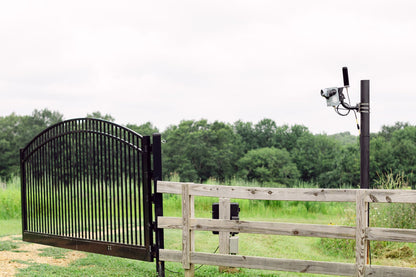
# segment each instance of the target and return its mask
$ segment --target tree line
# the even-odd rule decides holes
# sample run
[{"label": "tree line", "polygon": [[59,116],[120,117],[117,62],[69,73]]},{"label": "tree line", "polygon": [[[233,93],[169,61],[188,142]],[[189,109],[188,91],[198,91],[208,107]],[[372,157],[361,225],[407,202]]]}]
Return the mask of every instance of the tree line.
[{"label": "tree line", "polygon": [[[359,138],[347,132],[334,135],[313,134],[303,125],[279,125],[271,119],[263,119],[256,123],[239,121],[232,124],[218,121],[213,122],[203,119],[201,120],[184,120],[176,125],[171,125],[162,132],[149,122],[140,125],[130,124],[125,125],[143,136],[161,132],[162,136],[162,155],[164,179],[179,175],[180,181],[203,182],[211,178],[222,182],[226,182],[235,178],[255,182],[269,186],[278,183],[291,187],[300,182],[317,183],[320,187],[333,188],[345,186],[359,187],[360,169]],[[383,126],[379,132],[371,134],[370,149],[370,177],[373,183],[387,175],[400,176],[415,189],[416,179],[412,169],[416,167],[416,126],[399,122],[392,126]],[[63,120],[63,116],[58,111],[42,110],[34,110],[31,115],[22,116],[14,114],[0,117],[0,178],[6,179],[19,173],[19,149],[24,147],[30,140],[47,127]],[[112,115],[95,112],[85,116],[114,122]]]}]

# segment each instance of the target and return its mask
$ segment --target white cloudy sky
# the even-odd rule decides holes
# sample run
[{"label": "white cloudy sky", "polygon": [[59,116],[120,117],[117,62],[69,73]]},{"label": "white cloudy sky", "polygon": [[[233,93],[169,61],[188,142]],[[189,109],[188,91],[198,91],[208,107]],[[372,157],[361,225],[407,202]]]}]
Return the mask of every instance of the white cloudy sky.
[{"label": "white cloudy sky", "polygon": [[416,123],[416,97],[414,83],[416,76],[416,1],[300,0],[283,1],[269,0],[152,1],[98,0],[45,1],[0,0],[0,117],[12,113],[29,114],[35,109],[46,108],[64,113],[66,119],[83,116],[96,110],[111,114],[120,124],[131,123],[140,124],[150,121],[162,130],[171,124],[177,124],[183,119],[198,119],[219,120],[232,123],[239,120],[256,122],[263,118],[271,118],[279,124],[303,124],[315,133],[333,133],[346,131],[356,134],[354,116],[340,117],[326,105],[320,94],[321,87],[342,86],[341,67],[348,66],[350,74],[350,94],[353,105],[359,102],[360,79],[369,79],[371,90],[371,132],[378,132],[382,125],[390,125],[397,121]]}]

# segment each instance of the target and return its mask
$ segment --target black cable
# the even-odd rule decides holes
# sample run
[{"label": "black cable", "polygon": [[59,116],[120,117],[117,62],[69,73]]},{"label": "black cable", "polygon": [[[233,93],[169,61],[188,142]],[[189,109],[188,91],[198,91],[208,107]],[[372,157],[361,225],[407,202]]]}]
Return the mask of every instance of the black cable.
[{"label": "black cable", "polygon": [[[357,128],[360,134],[360,127],[358,121],[357,114],[355,110],[353,110],[354,114],[356,120]],[[348,98],[349,104],[351,103],[349,94],[348,87],[346,87],[347,96]]]},{"label": "black cable", "polygon": [[[195,271],[199,270],[202,266],[205,266],[203,264],[201,265],[197,268],[196,267]],[[213,253],[214,254],[218,251],[219,247],[220,246],[218,246]]]},{"label": "black cable", "polygon": [[[169,270],[166,266],[165,269],[166,270],[171,273],[178,274],[182,274],[182,272],[180,272]],[[201,265],[195,269],[195,271],[199,270],[203,265],[204,267],[204,264]],[[220,246],[218,246],[213,253],[214,254],[218,251],[219,247]]]},{"label": "black cable", "polygon": [[[338,115],[342,116],[346,116],[351,112],[349,111],[351,110],[340,107],[342,106],[341,104],[336,107],[334,107],[335,110]],[[347,111],[345,114],[340,112],[340,110],[344,110]]]},{"label": "black cable", "polygon": [[[348,100],[348,104],[344,102],[345,97],[342,92],[342,89],[340,89],[339,94],[340,101],[341,103],[336,107],[334,107],[335,110],[338,115],[342,116],[346,116],[351,112],[349,111],[353,110],[356,121],[356,125],[359,132],[360,134],[360,127],[358,121],[356,109],[357,111],[358,107],[357,106],[353,107],[352,108],[349,94],[348,87],[345,87]],[[342,113],[339,111],[344,110],[348,111],[346,113]]]},{"label": "black cable", "polygon": [[171,273],[178,274],[182,274],[182,272],[178,272],[170,270],[166,267],[165,266],[165,270]]}]

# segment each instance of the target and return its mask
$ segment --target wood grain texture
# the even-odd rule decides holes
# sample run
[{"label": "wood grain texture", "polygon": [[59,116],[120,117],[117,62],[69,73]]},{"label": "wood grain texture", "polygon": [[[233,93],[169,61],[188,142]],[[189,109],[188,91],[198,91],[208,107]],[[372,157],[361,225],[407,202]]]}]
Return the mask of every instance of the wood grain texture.
[{"label": "wood grain texture", "polygon": [[402,242],[416,242],[416,230],[412,229],[408,229],[386,228],[381,228],[371,227],[366,229],[367,240],[387,241]]},{"label": "wood grain texture", "polygon": [[[182,194],[183,218],[165,217],[158,217],[158,227],[168,229],[182,229],[183,241],[183,250],[179,251],[160,249],[161,260],[168,261],[181,262],[185,270],[185,276],[193,276],[194,264],[204,264],[228,267],[242,267],[281,271],[304,272],[335,275],[374,276],[416,276],[416,269],[368,265],[368,244],[370,240],[406,242],[416,242],[416,230],[404,229],[396,229],[368,227],[369,203],[411,203],[416,203],[416,191],[388,190],[365,190],[295,189],[240,187],[221,186],[186,183],[165,182],[161,181],[158,185],[158,192]],[[356,264],[349,264],[294,260],[228,255],[227,245],[230,232],[316,237],[351,239],[356,239]],[[356,202],[356,227],[308,224],[244,221],[229,220],[229,198],[264,200],[339,202]],[[220,242],[222,254],[196,253],[194,247],[193,231],[220,231]],[[194,218],[194,209],[193,196],[208,196],[220,198],[220,219]]]},{"label": "wood grain texture", "polygon": [[[289,223],[267,222],[226,220],[208,219],[195,218],[190,220],[190,229],[197,231],[220,231],[246,233],[295,236],[316,237],[347,239],[355,239],[355,227],[327,225],[307,224]],[[158,227],[165,229],[182,229],[182,219],[173,217],[158,217]]]},{"label": "wood grain texture", "polygon": [[366,193],[362,190],[357,192],[356,201],[356,276],[365,276],[365,267],[367,263],[367,250],[368,250],[366,237],[366,233],[365,231],[368,226],[368,212],[367,208],[369,204],[365,202]]},{"label": "wood grain texture", "polygon": [[[257,257],[233,255],[215,254],[195,252],[191,254],[191,262],[197,264],[228,266],[243,268],[249,268],[267,270],[286,271],[307,273],[328,274],[332,274],[344,276],[353,276],[355,268],[354,264],[326,262],[284,259]],[[181,251],[167,250],[163,249],[160,253],[160,259],[166,261],[177,262],[181,260]]]},{"label": "wood grain texture", "polygon": [[[355,198],[356,190],[348,189],[320,189],[272,188],[248,187],[231,186],[209,185],[189,183],[189,191],[191,195],[198,196],[221,197],[260,200],[275,200],[298,201],[310,201],[333,202],[355,202]],[[168,193],[181,194],[181,183],[174,182],[158,181],[158,193]]]}]

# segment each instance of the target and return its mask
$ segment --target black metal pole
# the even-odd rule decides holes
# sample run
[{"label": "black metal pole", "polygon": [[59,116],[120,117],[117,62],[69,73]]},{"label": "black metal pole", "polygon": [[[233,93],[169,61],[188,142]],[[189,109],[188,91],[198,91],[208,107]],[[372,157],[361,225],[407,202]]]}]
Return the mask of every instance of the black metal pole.
[{"label": "black metal pole", "polygon": [[152,147],[153,157],[153,169],[154,191],[155,226],[156,246],[156,251],[155,255],[156,261],[156,267],[159,277],[165,277],[165,265],[164,261],[160,261],[159,256],[159,249],[164,249],[164,230],[157,227],[158,217],[163,215],[163,196],[161,193],[157,193],[157,181],[162,179],[162,168],[161,145],[161,134],[153,134],[153,143]]},{"label": "black metal pole", "polygon": [[361,97],[360,108],[359,112],[361,113],[361,122],[360,145],[360,155],[361,163],[360,170],[361,174],[360,179],[360,188],[365,189],[369,189],[369,183],[370,161],[369,157],[370,151],[370,108],[369,85],[369,80],[361,80]]}]

